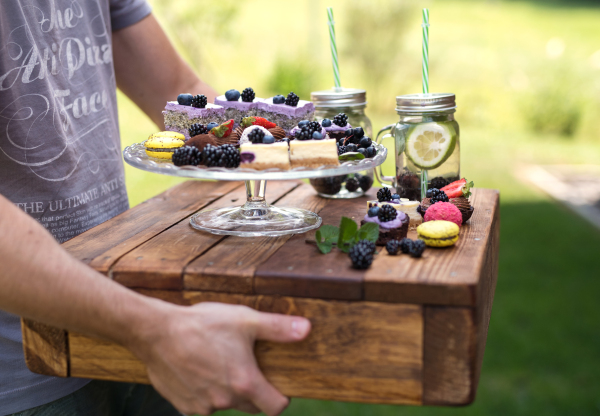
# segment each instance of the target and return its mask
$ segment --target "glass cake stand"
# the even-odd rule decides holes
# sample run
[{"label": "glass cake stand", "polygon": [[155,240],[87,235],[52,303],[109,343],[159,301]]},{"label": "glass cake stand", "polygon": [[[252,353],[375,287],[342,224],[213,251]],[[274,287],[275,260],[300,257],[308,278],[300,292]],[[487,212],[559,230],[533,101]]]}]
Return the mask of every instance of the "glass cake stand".
[{"label": "glass cake stand", "polygon": [[305,232],[317,228],[321,225],[321,218],[315,213],[304,209],[277,207],[267,204],[265,198],[266,180],[288,180],[318,178],[344,175],[375,168],[385,161],[388,150],[382,145],[375,145],[378,154],[373,158],[344,162],[337,166],[325,166],[318,168],[296,168],[291,170],[271,169],[261,171],[250,169],[207,168],[200,166],[188,166],[176,167],[171,161],[155,159],[148,156],[142,143],[137,143],[125,148],[123,152],[124,160],[133,167],[155,173],[197,179],[233,181],[246,181],[247,201],[243,206],[201,210],[190,218],[190,225],[195,229],[219,235],[232,235],[245,237],[278,236]]}]

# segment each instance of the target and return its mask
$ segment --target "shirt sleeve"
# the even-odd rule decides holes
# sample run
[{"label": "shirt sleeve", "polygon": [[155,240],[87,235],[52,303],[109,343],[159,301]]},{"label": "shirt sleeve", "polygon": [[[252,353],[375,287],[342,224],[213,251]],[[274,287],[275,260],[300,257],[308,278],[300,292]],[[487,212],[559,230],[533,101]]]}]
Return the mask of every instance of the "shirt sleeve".
[{"label": "shirt sleeve", "polygon": [[138,22],[151,13],[151,8],[146,0],[109,0],[110,9],[111,25],[113,31],[125,28]]}]

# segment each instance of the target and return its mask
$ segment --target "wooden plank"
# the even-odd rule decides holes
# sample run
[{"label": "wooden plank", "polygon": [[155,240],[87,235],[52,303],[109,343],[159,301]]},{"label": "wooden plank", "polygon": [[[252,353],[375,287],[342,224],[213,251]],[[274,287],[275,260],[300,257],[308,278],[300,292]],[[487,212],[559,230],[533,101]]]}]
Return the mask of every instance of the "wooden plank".
[{"label": "wooden plank", "polygon": [[[223,240],[226,237],[198,231],[192,228],[186,218],[128,253],[118,260],[111,270],[111,275],[114,280],[128,287],[174,290],[183,290],[183,270],[193,260]],[[236,200],[235,205],[241,205],[246,199],[246,189],[241,187],[231,192],[226,196],[210,204],[206,208],[224,208],[232,205],[232,200]],[[298,182],[293,181],[271,182],[267,196],[271,202],[276,200],[298,186]]]},{"label": "wooden plank", "polygon": [[[206,301],[217,301],[250,306],[263,311],[300,315],[310,318],[314,328],[307,340],[296,344],[279,344],[259,341],[256,345],[255,350],[259,365],[269,380],[284,394],[289,396],[378,403],[421,404],[422,388],[423,315],[421,306],[360,302],[326,301],[310,299],[263,296],[253,296],[211,292],[185,292],[185,299],[191,303]],[[72,333],[69,338],[71,353],[71,372],[74,376],[106,379],[110,380],[149,383],[144,367],[131,353],[121,347]],[[171,291],[157,291],[156,297]]]},{"label": "wooden plank", "polygon": [[25,360],[28,368],[33,372],[46,375],[61,377],[65,377],[69,376],[69,368],[67,336],[66,331],[27,319],[22,318],[21,323]]},{"label": "wooden plank", "polygon": [[469,222],[461,227],[460,240],[451,248],[440,249],[428,248],[422,258],[414,259],[407,255],[390,256],[384,251],[378,255],[371,268],[365,273],[364,282],[365,299],[373,301],[464,306],[476,306],[478,285],[487,249],[488,236],[495,229],[495,214],[498,209],[498,190],[475,189],[470,201],[476,210]]},{"label": "wooden plank", "polygon": [[303,316],[311,319],[312,329],[310,336],[302,342],[293,344],[278,344],[270,342],[258,342],[255,349],[258,363],[266,378],[284,394],[295,397],[372,403],[421,404],[422,388],[422,358],[423,326],[421,306],[362,302],[329,301],[299,298],[259,296],[257,310]]},{"label": "wooden plank", "polygon": [[495,217],[493,223],[493,227],[489,235],[483,268],[479,285],[478,301],[475,314],[477,333],[477,348],[474,365],[474,375],[472,395],[474,401],[479,381],[486,343],[493,302],[498,274],[500,223],[500,218],[499,201],[497,200],[494,212]]},{"label": "wooden plank", "polygon": [[102,273],[107,274],[111,266],[122,256],[147,240],[151,238],[215,200],[222,197],[233,190],[242,186],[241,182],[215,182],[187,181],[170,189],[155,197],[95,227],[64,243],[63,247],[75,257]]},{"label": "wooden plank", "polygon": [[[352,269],[348,255],[335,249],[330,253],[326,255],[321,254],[315,245],[306,243],[306,235],[299,235],[291,239],[272,256],[269,261],[264,263],[256,270],[255,281],[255,293],[328,299],[334,299],[357,300],[363,297],[362,286],[364,271]],[[331,200],[319,213],[323,220],[323,224],[339,225],[342,216],[353,218],[358,224],[363,217],[365,212],[368,199],[374,199],[373,195],[349,200]]]},{"label": "wooden plank", "polygon": [[474,346],[476,339],[476,331],[472,308],[460,307],[426,306],[424,312],[424,344],[423,367],[423,405],[465,405],[471,403],[473,399],[472,391],[474,387],[473,382],[473,366]]},{"label": "wooden plank", "polygon": [[[254,238],[250,240],[246,238],[231,236],[221,242],[193,261],[185,268],[184,277],[184,289],[189,290],[218,291],[249,294],[253,293],[253,277],[258,266],[270,260],[273,254],[290,239],[291,235],[275,237]],[[312,187],[306,184],[302,184],[277,202],[276,206],[305,209],[319,213],[328,200],[317,196]]]}]

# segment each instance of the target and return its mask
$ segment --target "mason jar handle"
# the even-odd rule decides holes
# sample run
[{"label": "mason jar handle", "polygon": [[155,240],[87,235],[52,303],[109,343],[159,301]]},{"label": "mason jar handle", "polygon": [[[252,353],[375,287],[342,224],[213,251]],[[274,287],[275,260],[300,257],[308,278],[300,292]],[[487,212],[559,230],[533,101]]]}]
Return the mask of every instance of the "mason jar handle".
[{"label": "mason jar handle", "polygon": [[[375,170],[376,177],[382,184],[386,183],[393,186],[393,182],[396,178],[393,176],[387,176],[383,175],[382,169],[382,165],[379,165]],[[387,133],[380,138],[380,136],[383,132],[391,130],[395,124],[391,124],[382,128],[378,133],[376,137],[376,143],[380,145],[382,140],[388,137],[392,137],[392,133]]]}]

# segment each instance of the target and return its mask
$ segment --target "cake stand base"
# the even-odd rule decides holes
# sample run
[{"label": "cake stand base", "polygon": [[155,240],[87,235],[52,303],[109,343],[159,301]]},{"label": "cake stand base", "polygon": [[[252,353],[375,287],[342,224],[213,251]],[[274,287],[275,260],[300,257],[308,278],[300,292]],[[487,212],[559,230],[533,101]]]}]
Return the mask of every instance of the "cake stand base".
[{"label": "cake stand base", "polygon": [[209,209],[201,211],[192,216],[189,224],[195,229],[219,235],[232,235],[246,237],[278,236],[292,234],[303,233],[319,227],[322,221],[318,215],[310,211],[296,208],[284,208],[271,206],[265,202],[266,181],[246,181],[247,202],[240,207],[231,207],[216,209]]}]

